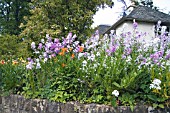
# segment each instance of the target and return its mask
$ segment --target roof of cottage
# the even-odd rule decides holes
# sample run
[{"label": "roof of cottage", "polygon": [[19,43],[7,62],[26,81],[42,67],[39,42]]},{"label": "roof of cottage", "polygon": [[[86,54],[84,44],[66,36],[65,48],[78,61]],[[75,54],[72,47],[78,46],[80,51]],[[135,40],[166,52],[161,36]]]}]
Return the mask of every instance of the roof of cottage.
[{"label": "roof of cottage", "polygon": [[156,23],[160,20],[162,23],[162,24],[166,25],[170,25],[170,15],[164,13],[153,9],[149,7],[143,6],[138,6],[136,7],[135,7],[131,13],[123,17],[110,27],[105,33],[109,33],[110,30],[117,28],[117,26],[119,26],[122,22],[130,20],[130,21],[134,19],[137,21],[146,22],[152,23]]}]

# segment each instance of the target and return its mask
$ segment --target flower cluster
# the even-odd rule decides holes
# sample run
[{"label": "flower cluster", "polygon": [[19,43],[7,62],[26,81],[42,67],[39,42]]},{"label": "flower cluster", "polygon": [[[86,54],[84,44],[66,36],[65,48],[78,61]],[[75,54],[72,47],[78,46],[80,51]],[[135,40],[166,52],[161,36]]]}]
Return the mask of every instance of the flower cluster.
[{"label": "flower cluster", "polygon": [[[68,53],[71,52],[73,52],[70,57],[73,58],[75,57],[75,53],[76,54],[83,52],[84,48],[84,47],[79,45],[79,41],[74,41],[76,37],[76,35],[73,36],[70,32],[66,38],[62,38],[62,41],[61,41],[58,39],[57,38],[53,39],[47,34],[46,37],[46,39],[41,39],[41,42],[36,46],[35,42],[33,42],[31,43],[31,47],[35,54],[38,55],[38,58],[32,58],[34,59],[28,58],[28,63],[26,67],[27,69],[31,69],[35,67],[36,69],[40,69],[41,67],[41,63],[39,62],[43,61],[44,63],[48,61],[48,60],[53,58],[57,56],[57,55],[62,56],[63,56]],[[66,66],[61,65],[64,67]]]},{"label": "flower cluster", "polygon": [[1,65],[8,64],[16,65],[21,64],[25,64],[27,62],[21,58],[18,58],[18,59],[4,60],[0,60],[0,63]]},{"label": "flower cluster", "polygon": [[160,80],[155,78],[150,85],[150,89],[155,89],[160,90],[162,88],[160,87],[161,81]]}]

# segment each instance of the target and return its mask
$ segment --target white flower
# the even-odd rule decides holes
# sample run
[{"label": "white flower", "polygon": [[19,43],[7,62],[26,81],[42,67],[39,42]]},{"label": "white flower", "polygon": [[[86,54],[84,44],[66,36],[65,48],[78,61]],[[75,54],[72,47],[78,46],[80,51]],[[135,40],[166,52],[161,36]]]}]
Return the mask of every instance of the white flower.
[{"label": "white flower", "polygon": [[33,62],[29,62],[26,66],[26,68],[31,70],[33,67]]},{"label": "white flower", "polygon": [[156,89],[160,90],[162,88],[160,87],[161,81],[160,80],[155,78],[152,83],[152,85],[151,83],[149,88],[151,89],[155,88],[153,89]]},{"label": "white flower", "polygon": [[84,53],[79,53],[78,55],[78,59],[80,59],[83,55],[84,57]]},{"label": "white flower", "polygon": [[115,90],[112,92],[112,95],[115,95],[117,98],[119,95],[119,91]]},{"label": "white flower", "polygon": [[[115,33],[115,30],[111,30],[110,33],[113,34]],[[124,26],[124,25],[123,24],[123,26]]]},{"label": "white flower", "polygon": [[33,53],[38,54],[41,52],[39,51],[34,50],[36,51]]},{"label": "white flower", "polygon": [[96,56],[100,56],[100,52],[98,52],[97,51]]},{"label": "white flower", "polygon": [[49,38],[49,34],[46,34],[46,38]]},{"label": "white flower", "polygon": [[41,61],[37,58],[36,61],[37,62]]},{"label": "white flower", "polygon": [[126,60],[126,62],[130,62],[132,60],[131,56],[128,56]]},{"label": "white flower", "polygon": [[44,63],[47,62],[48,58],[44,58]]},{"label": "white flower", "polygon": [[32,42],[31,44],[31,48],[34,49],[35,49],[36,45],[35,47],[35,42]]},{"label": "white flower", "polygon": [[152,83],[156,85],[160,85],[161,83],[161,81],[160,80],[155,78]]},{"label": "white flower", "polygon": [[169,59],[166,63],[167,66],[170,66],[170,62]]},{"label": "white flower", "polygon": [[85,59],[82,63],[82,65],[83,67],[87,65],[87,61]]},{"label": "white flower", "polygon": [[156,87],[157,90],[161,90],[161,87],[159,86]]},{"label": "white flower", "polygon": [[88,60],[94,61],[95,59],[95,55],[93,54],[90,56],[88,56]]},{"label": "white flower", "polygon": [[40,63],[38,62],[36,66],[36,69],[40,69],[41,67]]},{"label": "white flower", "polygon": [[41,43],[43,43],[44,45],[45,40],[43,39],[41,39]]},{"label": "white flower", "polygon": [[154,84],[150,84],[150,88],[149,86],[150,89],[155,88],[155,85]]},{"label": "white flower", "polygon": [[93,67],[96,68],[99,66],[96,64],[95,63]]},{"label": "white flower", "polygon": [[161,41],[160,40],[158,37],[154,39],[153,42],[155,44],[156,44]]}]

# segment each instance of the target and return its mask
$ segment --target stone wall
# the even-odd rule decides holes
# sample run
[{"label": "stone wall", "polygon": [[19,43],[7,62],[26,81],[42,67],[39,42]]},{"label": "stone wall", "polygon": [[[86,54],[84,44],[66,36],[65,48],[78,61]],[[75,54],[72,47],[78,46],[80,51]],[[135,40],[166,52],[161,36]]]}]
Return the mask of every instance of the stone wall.
[{"label": "stone wall", "polygon": [[65,103],[50,102],[46,100],[36,99],[25,99],[24,97],[17,95],[9,95],[11,96],[4,97],[0,97],[0,113],[170,113],[170,108],[163,109],[161,110],[155,110],[150,107],[143,106],[143,105],[135,107],[134,112],[131,112],[130,108],[128,107],[120,107],[114,108],[110,106],[94,104],[83,104],[76,102],[70,102],[63,104]]}]

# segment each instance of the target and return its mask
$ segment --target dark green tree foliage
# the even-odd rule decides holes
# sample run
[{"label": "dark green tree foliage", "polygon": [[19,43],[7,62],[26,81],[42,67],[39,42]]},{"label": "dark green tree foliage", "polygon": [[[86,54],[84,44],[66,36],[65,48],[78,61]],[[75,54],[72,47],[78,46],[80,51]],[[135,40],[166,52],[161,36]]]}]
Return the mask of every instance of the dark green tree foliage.
[{"label": "dark green tree foliage", "polygon": [[93,22],[92,19],[93,19],[93,15],[98,11],[99,7],[107,5],[112,6],[113,6],[112,0],[33,0],[32,6],[33,8],[31,11],[32,16],[28,18],[26,18],[27,24],[20,26],[24,28],[25,28],[21,35],[32,39],[33,41],[37,41],[41,37],[48,33],[54,37],[60,38],[61,36],[65,36],[70,32],[71,32],[77,35],[82,40],[91,33],[91,26]]},{"label": "dark green tree foliage", "polygon": [[145,6],[150,7],[156,10],[159,10],[159,8],[153,5],[153,0],[139,0],[141,1],[137,0],[130,0],[136,4],[134,5],[141,5]]},{"label": "dark green tree foliage", "polygon": [[29,14],[29,7],[28,2],[29,4],[30,0],[0,0],[0,34],[11,34],[18,35],[20,33],[21,29],[19,27],[20,23],[23,22],[24,22],[23,16],[28,16]]}]

